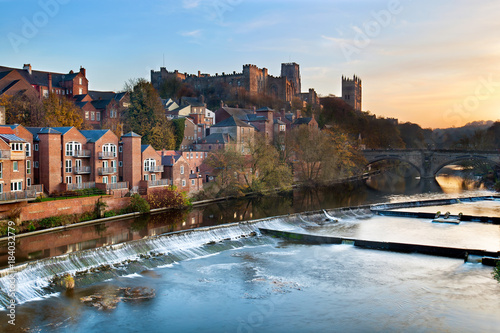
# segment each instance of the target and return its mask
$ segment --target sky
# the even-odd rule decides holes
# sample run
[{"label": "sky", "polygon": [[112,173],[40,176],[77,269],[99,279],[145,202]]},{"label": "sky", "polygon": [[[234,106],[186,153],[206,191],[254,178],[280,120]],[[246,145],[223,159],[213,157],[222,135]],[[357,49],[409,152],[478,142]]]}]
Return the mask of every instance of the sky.
[{"label": "sky", "polygon": [[121,91],[128,80],[141,77],[150,80],[150,71],[162,68],[195,74],[199,70],[203,73],[241,72],[243,64],[254,64],[261,68],[268,68],[271,75],[279,76],[282,62],[297,62],[300,66],[303,92],[313,87],[321,96],[341,95],[341,76],[361,77],[363,89],[363,110],[384,117],[398,118],[400,122],[413,122],[427,128],[458,127],[473,121],[500,119],[500,19],[500,2],[495,0],[472,1],[468,0],[310,0],[306,1],[290,0],[84,0],[0,0],[0,66],[20,68],[27,62],[36,70],[64,73],[85,67],[90,90]]}]

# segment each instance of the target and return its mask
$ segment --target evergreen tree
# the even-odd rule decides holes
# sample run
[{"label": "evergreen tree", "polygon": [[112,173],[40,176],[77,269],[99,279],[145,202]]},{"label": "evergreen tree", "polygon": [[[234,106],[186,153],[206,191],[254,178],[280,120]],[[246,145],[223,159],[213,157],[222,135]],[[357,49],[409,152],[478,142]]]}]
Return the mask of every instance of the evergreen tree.
[{"label": "evergreen tree", "polygon": [[171,122],[166,119],[164,109],[159,96],[152,84],[143,79],[131,80],[127,86],[130,94],[130,106],[125,113],[124,126],[125,132],[133,131],[141,135],[144,143],[150,144],[156,149],[173,149],[175,146],[175,140]]}]

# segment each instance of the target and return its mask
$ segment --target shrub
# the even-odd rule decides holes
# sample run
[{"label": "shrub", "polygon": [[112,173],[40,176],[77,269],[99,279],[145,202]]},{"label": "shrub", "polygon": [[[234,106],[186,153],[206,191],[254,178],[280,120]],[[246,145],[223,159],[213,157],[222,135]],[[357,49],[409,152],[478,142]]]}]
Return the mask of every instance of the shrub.
[{"label": "shrub", "polygon": [[498,261],[496,267],[495,267],[493,272],[493,276],[500,284],[500,261]]},{"label": "shrub", "polygon": [[34,226],[32,221],[30,221],[28,226],[27,229],[27,230],[31,232],[32,231],[36,230],[36,227]]},{"label": "shrub", "polygon": [[116,211],[112,210],[108,211],[106,211],[104,215],[105,218],[110,217],[112,217],[118,215]]},{"label": "shrub", "polygon": [[137,212],[146,213],[150,211],[150,204],[143,198],[138,194],[133,194],[131,197],[131,201],[129,206],[128,206],[127,210],[129,213],[133,212]]},{"label": "shrub", "polygon": [[180,192],[174,187],[154,191],[148,195],[146,200],[150,204],[151,208],[159,208],[168,207],[180,209],[192,205],[190,201],[186,196],[185,192]]}]

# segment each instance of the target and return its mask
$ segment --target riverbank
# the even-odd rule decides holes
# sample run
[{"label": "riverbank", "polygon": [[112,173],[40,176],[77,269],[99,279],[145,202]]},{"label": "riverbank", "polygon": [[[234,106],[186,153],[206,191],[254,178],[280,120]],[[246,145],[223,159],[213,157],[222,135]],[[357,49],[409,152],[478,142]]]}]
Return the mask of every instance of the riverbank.
[{"label": "riverbank", "polygon": [[[61,200],[31,203],[26,203],[19,210],[12,219],[16,221],[16,237],[20,237],[64,230],[81,226],[89,225],[121,219],[133,218],[145,214],[155,214],[171,210],[178,210],[179,208],[166,207],[151,209],[147,212],[141,213],[137,212],[129,213],[123,213],[130,204],[130,197],[115,197],[111,195],[65,199]],[[190,207],[197,207],[207,205],[214,203],[245,198],[260,197],[272,194],[281,193],[289,193],[289,191],[281,191],[276,189],[263,192],[257,192],[247,193],[242,197],[233,196],[208,199],[191,202],[190,206],[186,206],[180,210],[190,209]],[[347,178],[328,185],[330,187],[347,186],[351,187],[361,185],[361,182],[366,178],[368,174],[364,174],[356,177]],[[0,225],[0,241],[7,239],[7,219],[4,226]],[[102,218],[93,218],[90,216],[98,214],[100,207],[108,208],[102,211]],[[310,188],[306,186],[298,184],[294,187]],[[56,214],[60,212],[63,214]]]}]

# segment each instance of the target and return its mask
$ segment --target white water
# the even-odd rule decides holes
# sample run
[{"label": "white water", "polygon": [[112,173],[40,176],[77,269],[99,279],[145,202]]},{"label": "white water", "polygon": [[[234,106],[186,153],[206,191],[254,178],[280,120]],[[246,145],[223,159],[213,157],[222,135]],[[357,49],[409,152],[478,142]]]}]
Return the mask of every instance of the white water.
[{"label": "white water", "polygon": [[[20,304],[42,298],[54,293],[48,289],[52,277],[67,274],[74,275],[78,272],[84,272],[88,270],[108,265],[117,270],[117,275],[135,276],[136,272],[130,272],[126,265],[131,262],[141,262],[141,256],[156,256],[163,259],[158,261],[156,267],[168,265],[176,261],[203,257],[225,249],[238,247],[260,241],[259,237],[245,238],[254,232],[258,233],[258,227],[275,228],[283,230],[292,230],[297,227],[286,218],[275,218],[266,220],[196,229],[178,233],[162,235],[130,242],[93,249],[75,252],[56,257],[38,260],[6,269],[0,270],[0,306],[8,305],[11,297],[5,292],[9,289],[13,276],[16,282],[15,303]],[[232,242],[225,242],[221,249],[220,242],[226,240]],[[110,278],[105,276],[102,280]],[[1,311],[6,308],[0,307]]]}]

